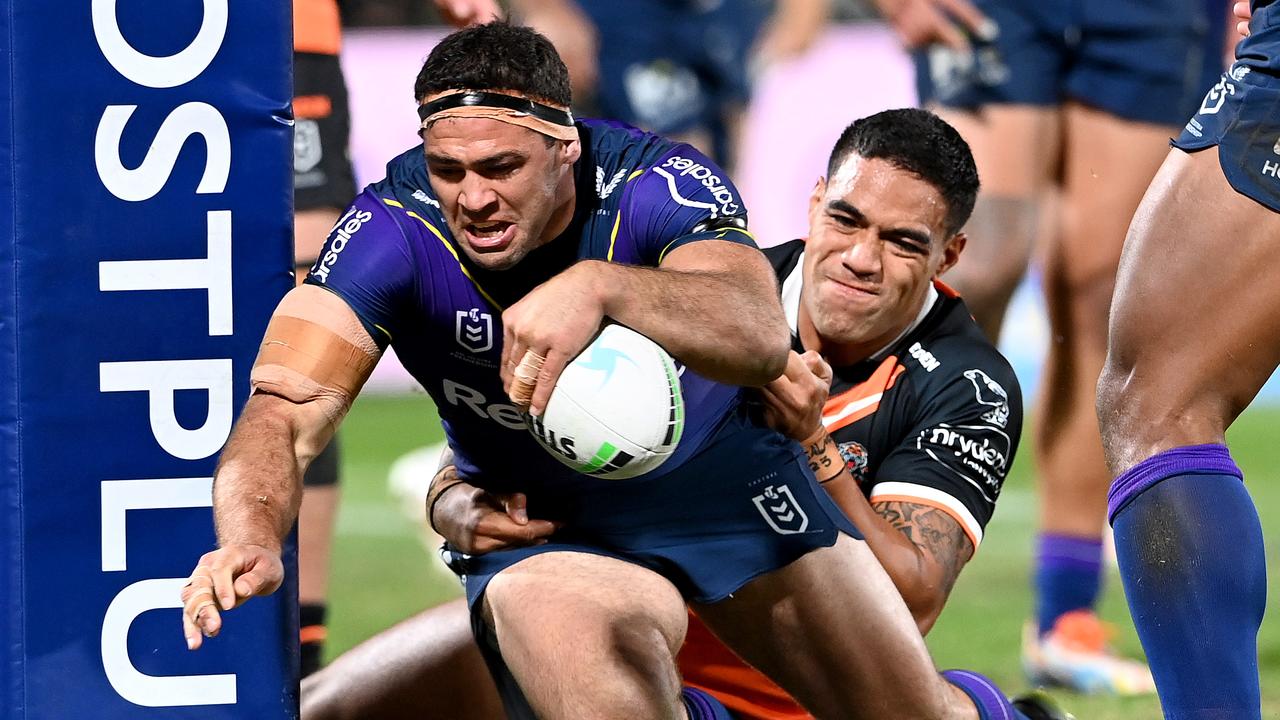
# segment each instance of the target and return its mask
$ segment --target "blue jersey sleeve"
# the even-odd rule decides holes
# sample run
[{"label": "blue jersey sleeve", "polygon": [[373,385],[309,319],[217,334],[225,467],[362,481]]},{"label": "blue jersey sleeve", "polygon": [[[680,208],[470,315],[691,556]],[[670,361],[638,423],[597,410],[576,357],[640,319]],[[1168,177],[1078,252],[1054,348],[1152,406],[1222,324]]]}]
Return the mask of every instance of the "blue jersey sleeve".
[{"label": "blue jersey sleeve", "polygon": [[354,311],[379,346],[384,348],[398,331],[398,319],[412,296],[415,280],[413,256],[403,228],[381,198],[370,188],[357,197],[335,225],[305,282],[324,288],[340,296]]},{"label": "blue jersey sleeve", "polygon": [[756,246],[754,239],[747,230],[747,212],[741,196],[724,171],[702,153],[684,143],[672,147],[639,176],[625,187],[619,230],[630,238],[642,263],[657,266],[670,251],[689,243],[709,239],[723,240]]}]

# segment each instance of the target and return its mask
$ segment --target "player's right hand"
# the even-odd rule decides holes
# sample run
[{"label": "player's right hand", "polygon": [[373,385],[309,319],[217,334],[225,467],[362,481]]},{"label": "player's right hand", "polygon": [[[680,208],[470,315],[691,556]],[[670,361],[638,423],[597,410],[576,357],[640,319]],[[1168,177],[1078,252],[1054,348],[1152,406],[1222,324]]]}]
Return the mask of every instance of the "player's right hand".
[{"label": "player's right hand", "polygon": [[993,40],[998,31],[996,24],[975,7],[970,0],[875,0],[881,13],[894,29],[908,50],[940,43],[962,53],[969,51],[969,35],[985,40]]},{"label": "player's right hand", "polygon": [[184,635],[190,650],[198,649],[202,645],[203,637],[215,637],[222,627],[221,611],[231,610],[255,595],[269,595],[279,588],[283,581],[284,571],[279,551],[256,545],[227,545],[202,556],[189,581],[182,589]]},{"label": "player's right hand", "polygon": [[441,496],[429,510],[433,527],[454,549],[472,556],[508,548],[541,545],[560,527],[559,523],[529,518],[527,512],[527,497],[522,493],[501,494],[489,492],[461,481]]}]

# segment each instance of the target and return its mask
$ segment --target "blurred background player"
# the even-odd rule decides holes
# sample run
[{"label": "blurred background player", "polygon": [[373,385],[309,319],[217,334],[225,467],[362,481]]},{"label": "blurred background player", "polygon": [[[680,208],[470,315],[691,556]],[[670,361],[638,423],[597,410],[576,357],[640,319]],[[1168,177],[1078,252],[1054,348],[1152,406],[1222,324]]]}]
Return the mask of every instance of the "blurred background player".
[{"label": "blurred background player", "polygon": [[990,337],[998,337],[1007,303],[1026,269],[1037,232],[1041,231],[1042,284],[1051,332],[1035,429],[1041,513],[1034,560],[1035,616],[1023,639],[1023,665],[1032,682],[1063,685],[1083,692],[1146,693],[1154,688],[1147,669],[1138,662],[1118,658],[1106,646],[1108,631],[1094,612],[1101,588],[1107,473],[1094,409],[1093,392],[1106,352],[1106,320],[1127,222],[1166,151],[1165,143],[1202,92],[1204,68],[1221,57],[1221,31],[1212,30],[1205,0],[973,0],[881,0],[886,16],[916,50],[919,95],[960,131],[972,146],[985,186],[967,230],[973,241],[965,259],[949,277]]},{"label": "blurred background player", "polygon": [[[1098,385],[1098,408],[1109,464],[1117,476],[1108,501],[1121,572],[1132,613],[1155,677],[1166,719],[1256,720],[1261,718],[1257,639],[1267,595],[1262,529],[1241,472],[1225,443],[1225,433],[1280,363],[1280,289],[1273,272],[1280,232],[1280,2],[1253,0],[1249,34],[1236,46],[1236,62],[1210,91],[1169,152],[1130,226],[1116,289],[1107,366]],[[1247,17],[1250,6],[1240,2],[1236,12]]]},{"label": "blurred background player", "polygon": [[[337,0],[294,0],[294,247],[296,283],[302,283],[328,235],[356,190],[348,149],[350,122],[347,91],[339,61],[341,46],[341,19]],[[301,671],[304,677],[320,667],[325,639],[330,550],[339,496],[339,444],[336,438],[311,464],[304,478],[305,489],[298,520]],[[436,7],[446,20],[459,26],[493,19],[500,12],[495,0],[435,0]]]},{"label": "blurred background player", "polygon": [[752,73],[763,65],[799,54],[814,42],[829,17],[831,0],[531,0],[512,0],[511,6],[516,18],[542,32],[554,43],[569,67],[576,97],[585,98],[582,104],[590,116],[616,119],[697,147],[730,169],[740,124],[751,94]]},{"label": "blurred background player", "polygon": [[[301,284],[341,212],[355,192],[355,182],[347,150],[349,123],[347,93],[339,62],[341,35],[339,10],[336,0],[294,0],[294,249],[296,281]],[[312,463],[304,478],[305,489],[298,521],[301,666],[303,677],[319,668],[326,634],[325,621],[330,549],[338,500],[339,450],[336,438]]]}]

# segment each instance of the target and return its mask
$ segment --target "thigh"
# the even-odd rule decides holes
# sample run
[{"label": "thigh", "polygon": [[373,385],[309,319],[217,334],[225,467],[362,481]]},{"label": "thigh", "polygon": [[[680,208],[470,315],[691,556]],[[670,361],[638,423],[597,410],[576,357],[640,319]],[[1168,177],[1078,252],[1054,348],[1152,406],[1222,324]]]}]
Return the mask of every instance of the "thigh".
[{"label": "thigh", "polygon": [[344,654],[302,683],[302,717],[306,720],[494,720],[503,717],[502,706],[472,634],[466,602],[457,600],[421,613],[369,639]]},{"label": "thigh", "polygon": [[1103,428],[1112,469],[1117,473],[1156,453],[1182,445],[1222,441],[1225,428],[1252,399],[1280,360],[1280,283],[1274,282],[1274,262],[1280,250],[1280,214],[1233,189],[1223,176],[1218,147],[1191,153],[1173,149],[1158,173],[1132,222],[1122,258],[1112,308],[1107,376],[1111,381],[1100,390]]},{"label": "thigh", "polygon": [[1096,291],[1093,304],[1098,328],[1104,327],[1111,289],[1129,223],[1156,171],[1168,153],[1168,140],[1177,128],[1124,119],[1108,112],[1073,101],[1064,106],[1064,148],[1061,204],[1059,208],[1060,231],[1051,236],[1046,257],[1046,289],[1060,288],[1068,293]]},{"label": "thigh", "polygon": [[733,650],[788,691],[818,717],[856,717],[885,718],[900,717],[905,707],[915,716],[935,718],[957,717],[958,709],[947,685],[940,680],[909,610],[865,543],[843,535],[834,546],[814,551],[786,567],[755,580],[722,602],[696,606],[697,615]]},{"label": "thigh", "polygon": [[1035,200],[1050,186],[1057,174],[1062,132],[1061,112],[1058,107],[1002,104],[989,104],[973,110],[937,106],[932,108],[941,118],[956,128],[971,148],[981,181],[981,195]]}]

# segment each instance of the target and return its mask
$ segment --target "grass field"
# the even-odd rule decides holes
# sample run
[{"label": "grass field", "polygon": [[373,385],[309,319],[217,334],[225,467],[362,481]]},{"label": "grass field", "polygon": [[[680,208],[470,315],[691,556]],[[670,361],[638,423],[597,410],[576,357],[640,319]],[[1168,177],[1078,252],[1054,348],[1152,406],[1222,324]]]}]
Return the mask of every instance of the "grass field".
[{"label": "grass field", "polygon": [[[421,609],[460,595],[460,586],[423,552],[414,523],[403,514],[387,490],[387,471],[396,456],[439,439],[440,429],[432,405],[425,396],[364,398],[357,403],[343,429],[343,498],[333,559],[329,656]],[[927,640],[940,667],[966,667],[990,674],[1009,691],[1025,689],[1017,658],[1020,626],[1031,610],[1028,574],[1035,504],[1030,454],[1025,451],[1018,459],[977,558],[965,569],[939,622]],[[1276,576],[1280,547],[1280,447],[1280,409],[1262,408],[1249,411],[1230,434],[1234,455],[1244,470],[1263,518],[1270,576]],[[1161,716],[1155,699],[1086,698],[1063,695],[1064,702],[1080,720],[1156,720]],[[1280,623],[1265,622],[1260,638],[1264,717],[1280,717]],[[1128,618],[1118,576],[1112,569],[1107,576],[1102,614],[1120,627],[1115,645],[1135,655],[1141,650]],[[1274,585],[1270,586],[1269,607],[1278,606]]]}]

